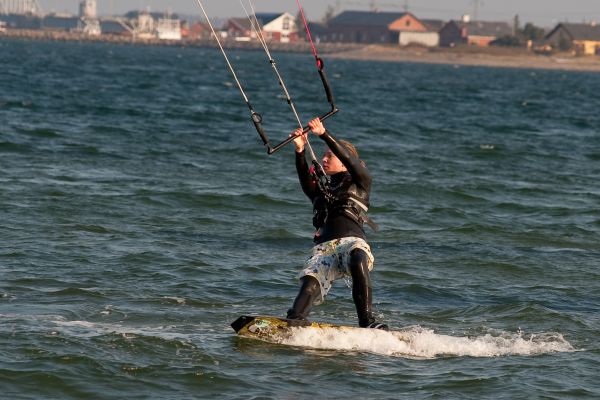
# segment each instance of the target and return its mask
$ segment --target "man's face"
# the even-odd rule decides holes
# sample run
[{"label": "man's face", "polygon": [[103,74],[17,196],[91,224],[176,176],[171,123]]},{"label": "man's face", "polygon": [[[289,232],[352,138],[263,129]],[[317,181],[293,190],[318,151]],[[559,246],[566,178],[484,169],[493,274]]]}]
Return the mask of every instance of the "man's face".
[{"label": "man's face", "polygon": [[322,159],[323,169],[327,175],[333,175],[340,172],[346,171],[346,169],[342,162],[333,154],[331,150],[327,150]]}]

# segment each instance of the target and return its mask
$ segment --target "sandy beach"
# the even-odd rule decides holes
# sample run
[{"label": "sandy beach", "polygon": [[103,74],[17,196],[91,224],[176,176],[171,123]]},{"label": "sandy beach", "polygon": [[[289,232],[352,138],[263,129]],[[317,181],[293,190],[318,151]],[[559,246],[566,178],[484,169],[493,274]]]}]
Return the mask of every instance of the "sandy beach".
[{"label": "sandy beach", "polygon": [[451,49],[401,48],[391,45],[369,45],[359,48],[337,52],[327,55],[331,58],[339,58],[359,60],[372,60],[396,62],[432,63],[439,64],[497,67],[566,70],[600,72],[600,56],[574,56],[570,54],[561,54],[543,55],[529,52],[524,49],[502,48],[457,48]]}]

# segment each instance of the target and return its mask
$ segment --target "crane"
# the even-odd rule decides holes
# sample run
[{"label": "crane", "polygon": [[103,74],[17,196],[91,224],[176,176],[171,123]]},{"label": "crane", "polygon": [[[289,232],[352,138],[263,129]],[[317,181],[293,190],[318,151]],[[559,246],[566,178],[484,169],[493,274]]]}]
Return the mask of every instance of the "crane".
[{"label": "crane", "polygon": [[0,14],[8,14],[31,15],[36,15],[41,16],[43,13],[41,6],[37,0],[0,0]]}]

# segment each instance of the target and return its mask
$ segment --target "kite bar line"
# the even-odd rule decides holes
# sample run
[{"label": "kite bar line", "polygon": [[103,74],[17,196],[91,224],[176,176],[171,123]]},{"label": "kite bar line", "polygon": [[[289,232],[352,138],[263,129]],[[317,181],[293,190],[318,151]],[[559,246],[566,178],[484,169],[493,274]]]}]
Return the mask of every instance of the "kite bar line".
[{"label": "kite bar line", "polygon": [[[240,82],[235,71],[211,22],[201,0],[196,0],[217,43],[231,73],[250,112],[252,121],[260,137],[267,149],[269,155],[274,153],[295,139],[295,136],[291,136],[279,143],[273,146],[270,142],[268,137],[262,125],[263,119],[261,115],[254,110],[243,87]],[[308,126],[303,126],[282,77],[277,68],[276,63],[269,50],[252,5],[251,0],[248,0],[253,12],[254,19],[251,17],[241,0],[239,0],[246,13],[257,36],[267,55],[286,97],[286,100],[290,106],[295,116],[299,126],[303,128],[303,133],[307,133],[311,128]],[[340,111],[335,105],[329,84],[323,70],[324,65],[322,61],[318,56],[302,9],[298,0],[296,0],[301,12],[305,27],[307,31],[313,52],[317,61],[317,66],[331,110],[319,117],[321,121],[325,120]],[[313,161],[318,164],[315,154],[309,142],[307,142]]]}]

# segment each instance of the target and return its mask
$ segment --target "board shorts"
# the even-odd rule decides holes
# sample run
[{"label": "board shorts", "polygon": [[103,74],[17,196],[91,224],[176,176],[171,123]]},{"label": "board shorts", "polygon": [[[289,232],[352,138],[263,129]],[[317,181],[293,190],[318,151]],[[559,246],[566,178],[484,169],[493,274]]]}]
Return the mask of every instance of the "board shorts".
[{"label": "board shorts", "polygon": [[331,288],[334,281],[340,279],[351,276],[349,265],[350,254],[353,249],[361,249],[367,254],[369,271],[373,270],[374,260],[369,244],[363,239],[356,237],[346,237],[344,238],[336,239],[316,245],[312,248],[312,255],[304,262],[304,268],[299,275],[299,279],[307,276],[311,276],[317,279],[320,285],[321,292],[321,296],[315,300],[314,305],[321,304]]}]

